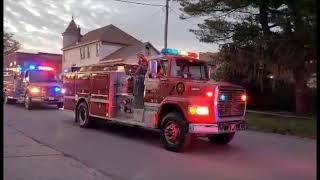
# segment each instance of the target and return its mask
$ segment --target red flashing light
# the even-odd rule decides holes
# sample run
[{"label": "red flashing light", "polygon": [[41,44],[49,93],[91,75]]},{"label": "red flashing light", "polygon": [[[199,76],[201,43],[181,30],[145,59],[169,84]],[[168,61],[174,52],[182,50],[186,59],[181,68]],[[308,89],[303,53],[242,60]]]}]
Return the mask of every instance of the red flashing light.
[{"label": "red flashing light", "polygon": [[38,66],[38,68],[39,70],[52,71],[54,70],[54,68],[46,66]]},{"label": "red flashing light", "polygon": [[212,97],[213,96],[213,92],[208,92],[206,93],[207,97]]},{"label": "red flashing light", "polygon": [[188,57],[192,57],[193,58],[198,59],[199,55],[198,57],[198,53],[192,52],[188,52]]}]

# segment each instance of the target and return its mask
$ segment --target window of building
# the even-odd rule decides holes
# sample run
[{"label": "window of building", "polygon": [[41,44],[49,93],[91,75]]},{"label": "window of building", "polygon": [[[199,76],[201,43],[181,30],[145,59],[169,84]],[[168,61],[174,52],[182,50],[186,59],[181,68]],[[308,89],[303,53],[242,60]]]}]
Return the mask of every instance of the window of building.
[{"label": "window of building", "polygon": [[[86,47],[80,47],[80,59],[85,59],[86,55]],[[89,49],[88,48],[88,50],[89,50]],[[89,57],[89,56],[88,55],[88,57]]]},{"label": "window of building", "polygon": [[96,43],[96,56],[100,56],[99,55],[100,44],[98,43]]},{"label": "window of building", "polygon": [[83,49],[84,48],[80,47],[80,59],[83,59]]},{"label": "window of building", "polygon": [[87,58],[90,58],[90,50],[88,45],[87,48]]}]

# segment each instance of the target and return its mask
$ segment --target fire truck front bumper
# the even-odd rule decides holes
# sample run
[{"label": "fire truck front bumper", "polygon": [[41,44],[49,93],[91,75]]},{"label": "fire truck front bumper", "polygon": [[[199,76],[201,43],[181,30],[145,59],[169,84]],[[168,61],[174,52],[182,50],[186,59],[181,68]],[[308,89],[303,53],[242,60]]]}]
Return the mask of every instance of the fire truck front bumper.
[{"label": "fire truck front bumper", "polygon": [[63,97],[31,97],[31,101],[35,103],[48,104],[54,104],[63,103]]},{"label": "fire truck front bumper", "polygon": [[198,134],[216,134],[227,133],[245,130],[247,129],[247,125],[244,120],[240,120],[242,121],[223,122],[216,123],[212,124],[191,123],[189,125],[189,133]]}]

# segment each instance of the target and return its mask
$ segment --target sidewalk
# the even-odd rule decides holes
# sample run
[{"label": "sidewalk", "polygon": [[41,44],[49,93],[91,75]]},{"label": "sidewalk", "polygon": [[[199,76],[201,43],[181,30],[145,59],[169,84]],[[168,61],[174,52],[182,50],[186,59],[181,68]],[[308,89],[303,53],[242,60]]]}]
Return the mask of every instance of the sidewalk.
[{"label": "sidewalk", "polygon": [[16,130],[12,127],[4,124],[4,180],[53,180],[108,180],[110,179],[99,172],[86,166],[80,162],[68,157],[64,156],[64,154],[42,144],[41,144],[26,136],[22,133]]}]

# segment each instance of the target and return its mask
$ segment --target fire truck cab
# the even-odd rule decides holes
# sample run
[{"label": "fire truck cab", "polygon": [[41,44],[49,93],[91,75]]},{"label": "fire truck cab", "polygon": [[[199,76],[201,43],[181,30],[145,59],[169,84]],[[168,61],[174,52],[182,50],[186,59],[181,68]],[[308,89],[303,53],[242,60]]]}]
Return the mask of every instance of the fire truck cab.
[{"label": "fire truck cab", "polygon": [[[226,144],[231,141],[236,131],[245,129],[246,125],[244,120],[246,105],[246,97],[245,88],[227,83],[223,83],[211,81],[209,77],[209,68],[204,61],[198,60],[196,53],[174,53],[179,51],[170,49],[166,49],[162,51],[164,55],[148,59],[148,68],[144,80],[144,86],[143,93],[139,93],[132,91],[135,85],[135,74],[138,64],[131,64],[120,61],[105,63],[82,67],[79,72],[66,73],[64,77],[63,88],[65,90],[64,99],[64,109],[74,110],[75,114],[75,120],[82,127],[89,127],[92,121],[97,118],[137,126],[160,130],[162,140],[166,149],[173,151],[178,151],[182,150],[189,145],[193,138],[198,137],[208,137],[212,143]],[[135,101],[140,101],[142,97],[143,107],[136,107]],[[138,94],[142,94],[140,98]]]},{"label": "fire truck cab", "polygon": [[13,104],[17,102],[24,103],[26,109],[30,110],[37,104],[56,104],[58,108],[63,108],[63,95],[61,91],[62,82],[60,83],[55,72],[54,68],[48,66],[44,66],[30,65],[23,67],[19,65],[15,68],[11,70],[6,72],[4,82],[4,99],[5,103],[9,104]]}]

